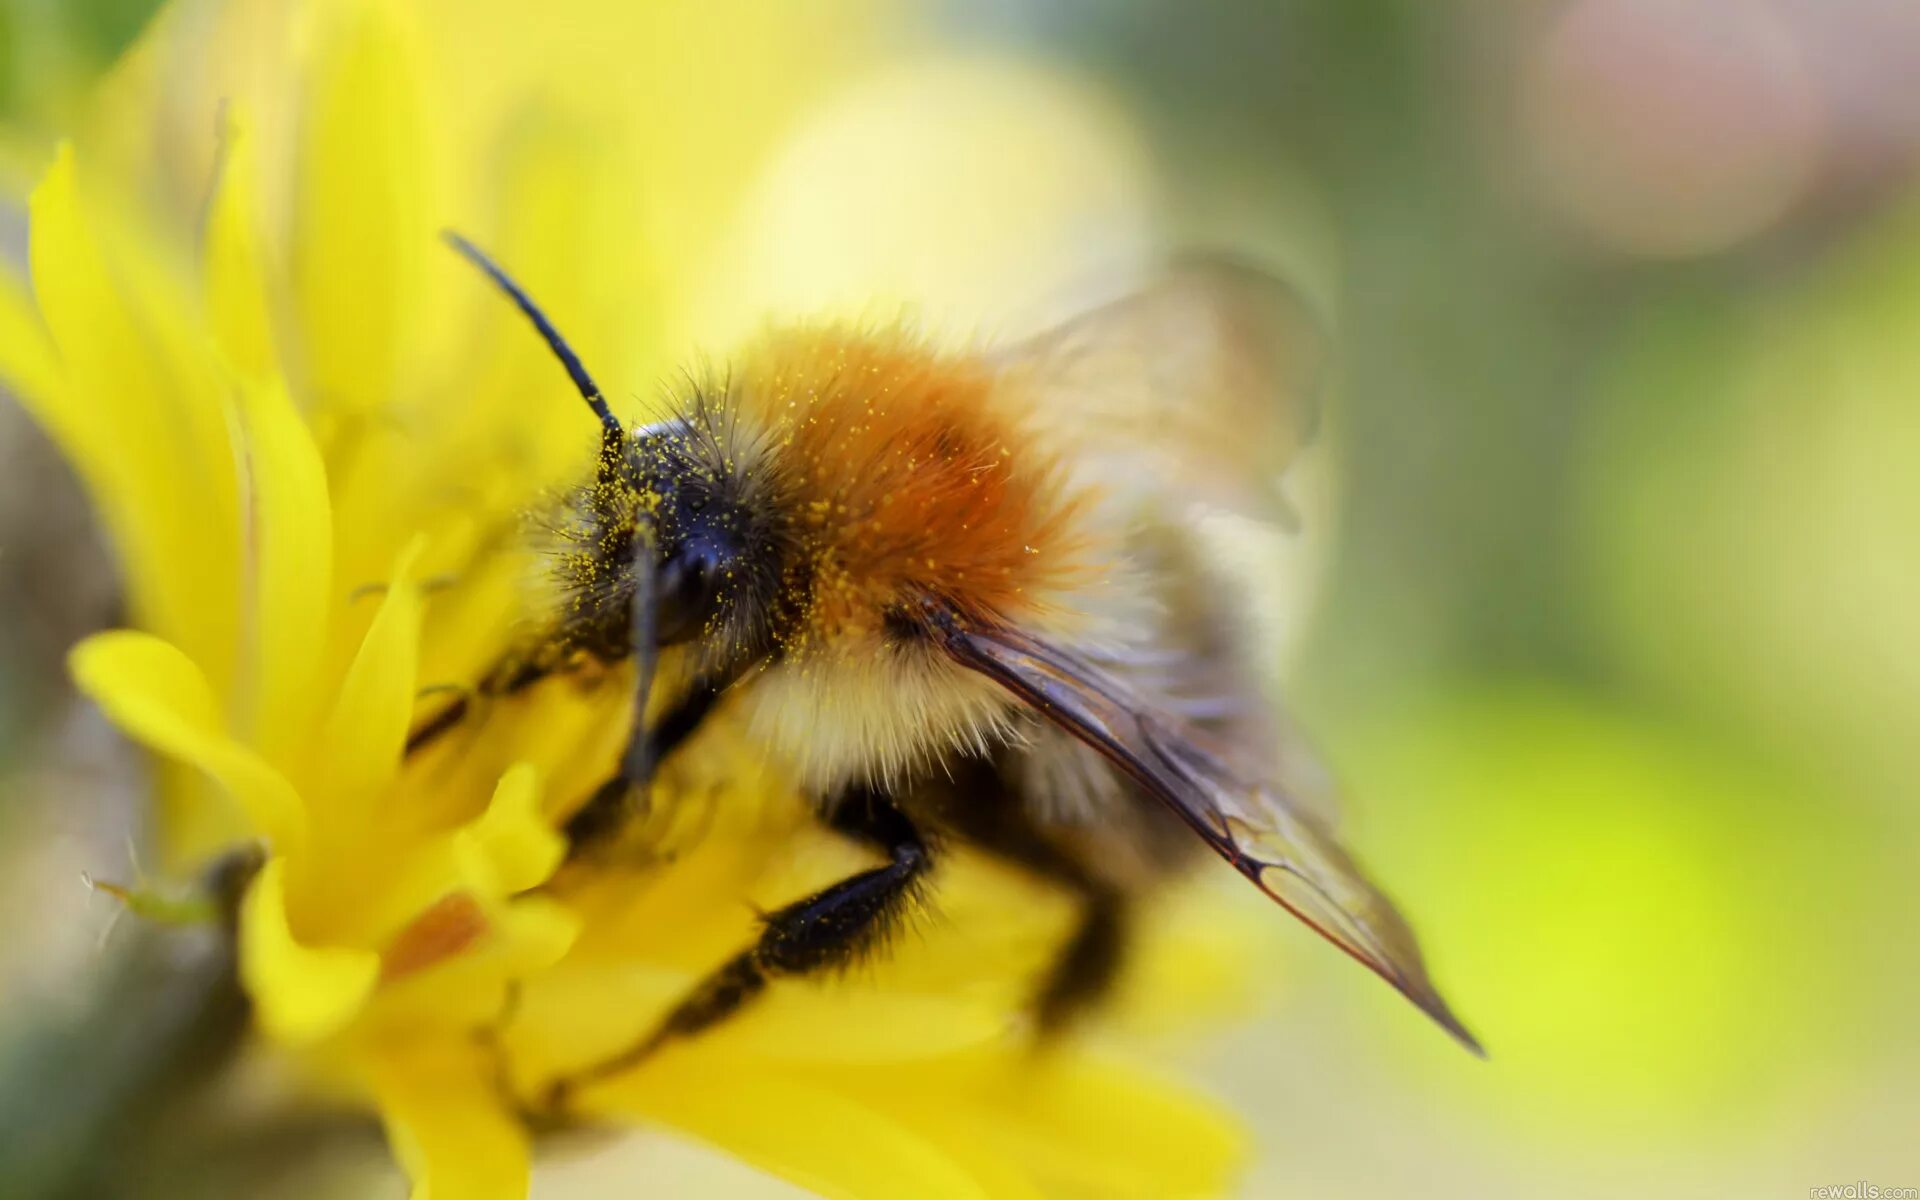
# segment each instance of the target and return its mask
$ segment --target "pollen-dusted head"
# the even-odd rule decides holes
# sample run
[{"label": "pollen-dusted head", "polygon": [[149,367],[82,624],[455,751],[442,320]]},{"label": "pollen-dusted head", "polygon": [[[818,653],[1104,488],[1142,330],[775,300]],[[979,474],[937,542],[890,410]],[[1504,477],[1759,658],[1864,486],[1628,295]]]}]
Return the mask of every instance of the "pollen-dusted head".
[{"label": "pollen-dusted head", "polygon": [[557,621],[568,643],[611,661],[633,650],[636,593],[644,582],[649,591],[654,642],[661,645],[693,645],[697,670],[714,675],[766,654],[773,643],[773,621],[789,583],[790,531],[767,472],[752,469],[758,457],[721,410],[697,395],[680,416],[630,432],[613,464],[572,496],[560,528],[554,572],[563,599]]}]

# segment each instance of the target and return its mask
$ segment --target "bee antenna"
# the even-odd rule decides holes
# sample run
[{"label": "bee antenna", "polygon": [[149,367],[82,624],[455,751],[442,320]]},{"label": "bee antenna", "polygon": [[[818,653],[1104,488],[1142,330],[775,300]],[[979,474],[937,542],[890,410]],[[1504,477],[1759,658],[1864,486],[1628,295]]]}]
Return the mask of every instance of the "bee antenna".
[{"label": "bee antenna", "polygon": [[619,462],[625,442],[625,431],[606,402],[602,393],[574,351],[531,297],[505,270],[477,246],[455,231],[447,230],[442,233],[448,244],[482,271],[509,297],[529,320],[561,363],[579,392],[602,425],[600,475],[603,480],[611,476]]}]

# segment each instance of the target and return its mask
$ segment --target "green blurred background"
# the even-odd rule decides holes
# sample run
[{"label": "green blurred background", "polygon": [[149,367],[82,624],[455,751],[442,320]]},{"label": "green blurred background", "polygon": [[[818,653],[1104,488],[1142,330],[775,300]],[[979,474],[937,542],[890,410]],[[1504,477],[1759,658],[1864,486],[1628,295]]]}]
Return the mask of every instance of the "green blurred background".
[{"label": "green blurred background", "polygon": [[[1328,443],[1332,535],[1290,676],[1294,708],[1344,779],[1353,840],[1415,917],[1448,990],[1490,1046],[1490,1062],[1472,1062],[1339,964],[1292,956],[1272,1014],[1199,1050],[1209,1080],[1252,1117],[1261,1145],[1248,1195],[1614,1196],[1653,1189],[1712,1196],[1793,1196],[1830,1182],[1920,1187],[1920,215],[1920,9],[1905,0],[1456,0],[998,3],[913,5],[893,30],[900,54],[1009,58],[1106,92],[1146,147],[1161,225],[1176,237],[1259,241],[1292,264],[1336,315],[1340,377]],[[97,731],[71,709],[58,663],[71,638],[112,618],[111,591],[76,490],[15,410],[0,415],[0,764],[10,798],[66,793],[57,806],[5,803],[0,831],[10,938],[0,979],[13,992],[45,987],[86,954],[91,931],[27,929],[17,915],[73,889],[73,864],[119,865],[126,821],[98,800]],[[0,2],[0,115],[15,128],[57,130],[145,18],[145,0]],[[19,253],[20,216],[6,213],[0,243]]]}]

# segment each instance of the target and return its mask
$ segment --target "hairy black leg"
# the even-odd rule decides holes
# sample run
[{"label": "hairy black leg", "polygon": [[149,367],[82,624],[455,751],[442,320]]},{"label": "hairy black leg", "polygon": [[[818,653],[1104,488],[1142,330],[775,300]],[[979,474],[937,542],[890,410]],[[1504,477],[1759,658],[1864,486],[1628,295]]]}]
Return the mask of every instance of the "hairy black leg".
[{"label": "hairy black leg", "polygon": [[1110,995],[1124,966],[1129,942],[1130,902],[1122,891],[1106,881],[1057,840],[1048,836],[1029,814],[1024,803],[992,765],[979,762],[957,776],[947,819],[971,844],[1072,892],[1080,904],[1079,920],[1036,985],[1031,1005],[1037,1031],[1044,1037],[1059,1033]]},{"label": "hairy black leg", "polygon": [[931,865],[928,844],[906,815],[887,796],[864,790],[847,797],[836,810],[831,824],[839,831],[880,848],[888,855],[888,863],[859,873],[765,916],[756,944],[721,965],[689,993],[644,1039],[625,1051],[555,1085],[548,1096],[553,1107],[563,1107],[571,1090],[616,1075],[640,1062],[672,1040],[697,1034],[740,1012],[775,978],[808,975],[846,965],[884,939],[907,913],[914,894]]},{"label": "hairy black leg", "polygon": [[[576,852],[590,848],[625,826],[632,817],[652,778],[633,780],[627,771],[630,754],[618,770],[591,795],[567,822],[564,831],[571,849]],[[710,713],[723,690],[720,685],[703,681],[697,684],[669,710],[655,726],[644,734],[647,744],[644,754],[638,757],[652,770],[691,736]]]},{"label": "hairy black leg", "polygon": [[1081,919],[1074,933],[1069,937],[1035,993],[1033,1011],[1037,1029],[1043,1037],[1056,1034],[1093,1009],[1110,994],[1119,977],[1128,943],[1128,904],[1118,891],[1099,887],[1083,889]]},{"label": "hairy black leg", "polygon": [[476,697],[491,698],[512,695],[521,691],[551,674],[554,666],[543,662],[507,660],[490,671],[476,689],[463,693],[410,732],[405,745],[405,753],[412,756],[464,721],[473,708]]},{"label": "hairy black leg", "polygon": [[460,695],[410,732],[405,747],[405,752],[410,755],[426,747],[464,720],[473,703],[467,695]]}]

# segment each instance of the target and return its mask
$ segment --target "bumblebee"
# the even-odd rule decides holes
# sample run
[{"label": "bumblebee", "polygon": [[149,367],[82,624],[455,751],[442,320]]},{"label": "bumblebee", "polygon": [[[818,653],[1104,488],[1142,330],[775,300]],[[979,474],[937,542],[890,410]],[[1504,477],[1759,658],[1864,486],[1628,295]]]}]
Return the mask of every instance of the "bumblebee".
[{"label": "bumblebee", "polygon": [[[1012,347],[943,350],[905,330],[802,325],[768,332],[723,375],[688,385],[659,423],[624,427],[572,349],[526,292],[472,242],[447,235],[532,321],[601,425],[597,471],[569,499],[554,568],[558,599],[539,638],[486,675],[476,694],[504,695],[582,663],[631,664],[642,715],[657,674],[677,686],[658,717],[636,720],[617,772],[578,808],[566,830],[576,849],[599,844],[644,802],[657,765],[722,705],[810,797],[833,828],[880,851],[885,861],[765,916],[759,938],[692,990],[643,1041],[569,1084],[611,1074],[742,1009],[775,978],[830,970],[877,946],[911,910],[945,844],[964,841],[1065,886],[1081,899],[1079,925],[1034,993],[1037,1026],[1055,1030],[1103,994],[1122,962],[1132,907],[1204,847],[1399,992],[1473,1052],[1480,1047],[1433,986],[1409,926],[1336,840],[1251,672],[1245,603],[1191,533],[1196,502],[1284,520],[1277,479],[1313,429],[1323,341],[1311,312],[1288,286],[1249,265],[1211,256],[1177,260],[1140,290]],[[408,748],[420,750],[469,714],[460,700],[416,727]]]}]

